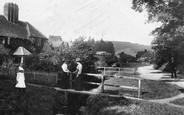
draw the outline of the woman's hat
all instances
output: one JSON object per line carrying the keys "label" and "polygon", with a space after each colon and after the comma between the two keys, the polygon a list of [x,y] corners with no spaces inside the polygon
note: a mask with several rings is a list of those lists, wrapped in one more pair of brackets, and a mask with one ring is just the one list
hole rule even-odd
{"label": "woman's hat", "polygon": [[76,61],[80,61],[80,58],[76,58]]}

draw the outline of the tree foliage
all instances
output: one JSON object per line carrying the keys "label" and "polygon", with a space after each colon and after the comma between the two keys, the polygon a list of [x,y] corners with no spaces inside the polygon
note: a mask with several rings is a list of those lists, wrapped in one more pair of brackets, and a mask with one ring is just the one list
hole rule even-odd
{"label": "tree foliage", "polygon": [[152,35],[156,36],[152,43],[152,48],[156,51],[157,57],[156,55],[157,60],[161,60],[168,61],[172,58],[170,57],[175,57],[176,60],[177,58],[178,63],[183,63],[184,59],[184,54],[182,50],[184,45],[184,1],[182,0],[133,0],[133,9],[140,12],[145,11],[148,13],[148,22],[161,22],[161,26],[152,31]]}
{"label": "tree foliage", "polygon": [[118,57],[112,54],[111,55],[107,55],[105,59],[105,61],[107,65],[107,66],[111,66],[115,63],[118,62]]}
{"label": "tree foliage", "polygon": [[115,49],[113,43],[111,42],[106,42],[101,39],[100,41],[97,41],[95,45],[96,51],[106,51],[106,52],[114,54],[115,53]]}
{"label": "tree foliage", "polygon": [[97,59],[94,55],[96,54],[94,46],[90,45],[91,44],[87,41],[85,41],[85,38],[81,37],[80,37],[74,41],[70,46],[67,44],[61,44],[60,46],[56,47],[54,47],[50,44],[46,43],[42,49],[41,53],[37,55],[32,56],[29,60],[28,63],[29,61],[28,67],[33,70],[48,71],[48,72],[55,71],[59,71],[61,70],[61,66],[63,59],[64,59],[70,62],[69,67],[70,70],[73,71],[76,69],[76,66],[74,62],[77,57],[79,57],[81,60],[82,65],[83,63],[83,72],[90,72],[94,70],[94,63]]}
{"label": "tree foliage", "polygon": [[57,48],[51,47],[53,46],[47,43],[49,42],[46,42],[43,47],[41,52],[39,54],[35,54],[31,56],[27,57],[26,65],[29,69],[34,70],[41,71],[45,71],[49,72],[54,71],[59,71],[60,67],[61,60],[60,57],[60,53]]}
{"label": "tree foliage", "polygon": [[119,54],[119,62],[123,64],[124,63],[132,62],[136,61],[136,58],[133,56],[127,54],[123,52],[122,52],[120,53]]}
{"label": "tree foliage", "polygon": [[146,49],[143,51],[138,51],[136,55],[136,59],[140,58],[143,54],[147,53],[148,51]]}
{"label": "tree foliage", "polygon": [[83,66],[83,72],[90,72],[94,71],[95,65],[95,61],[97,61],[97,58],[95,56],[96,53],[95,48],[91,43],[90,41],[85,41],[85,38],[84,37],[80,37],[74,41],[71,47],[71,54],[73,54],[74,59],[78,57],[81,59]]}
{"label": "tree foliage", "polygon": [[10,49],[3,47],[5,46],[0,44],[0,55],[8,55],[10,51]]}

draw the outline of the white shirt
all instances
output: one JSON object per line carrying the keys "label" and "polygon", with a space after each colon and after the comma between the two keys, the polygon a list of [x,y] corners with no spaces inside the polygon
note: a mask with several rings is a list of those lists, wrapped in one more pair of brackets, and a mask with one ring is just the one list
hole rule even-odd
{"label": "white shirt", "polygon": [[68,69],[68,65],[65,63],[64,62],[62,66],[61,66],[63,71],[66,72],[70,72]]}
{"label": "white shirt", "polygon": [[77,73],[77,74],[81,74],[82,72],[82,67],[83,67],[81,63],[77,62],[77,66],[76,69],[78,70]]}

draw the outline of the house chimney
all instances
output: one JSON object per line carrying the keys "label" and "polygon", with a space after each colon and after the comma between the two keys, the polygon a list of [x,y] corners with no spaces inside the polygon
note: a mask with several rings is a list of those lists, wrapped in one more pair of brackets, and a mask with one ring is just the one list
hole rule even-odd
{"label": "house chimney", "polygon": [[4,14],[7,19],[8,20],[14,23],[17,23],[18,21],[18,9],[19,11],[18,6],[17,4],[9,3],[5,3],[4,8]]}
{"label": "house chimney", "polygon": [[4,14],[8,21],[9,20],[10,22],[10,15],[9,17],[10,12],[9,14],[10,11],[8,10],[10,9],[9,6],[10,6],[9,3],[5,3],[4,8]]}
{"label": "house chimney", "polygon": [[10,10],[9,8],[10,13],[9,11],[10,15],[9,13],[10,17],[10,20],[9,21],[13,22],[13,12],[14,14],[13,9],[13,3],[10,3],[10,8],[9,6]]}
{"label": "house chimney", "polygon": [[13,17],[13,22],[16,23],[18,22],[18,12],[19,14],[18,9],[19,11],[18,6],[19,5],[15,4],[13,6],[13,12],[14,10]]}

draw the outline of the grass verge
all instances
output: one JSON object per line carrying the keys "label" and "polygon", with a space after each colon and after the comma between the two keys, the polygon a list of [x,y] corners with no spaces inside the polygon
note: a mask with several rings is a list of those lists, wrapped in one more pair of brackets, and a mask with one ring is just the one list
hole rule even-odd
{"label": "grass verge", "polygon": [[4,81],[0,80],[0,114],[3,115],[52,115],[56,113],[57,113],[58,110],[61,109],[62,103],[64,103],[64,97],[54,90],[49,89],[45,88],[41,88],[27,85],[26,92],[27,93],[21,94],[19,93],[17,89],[15,89],[15,82],[9,81]]}
{"label": "grass verge", "polygon": [[[145,99],[157,99],[168,98],[176,95],[180,93],[181,92],[177,89],[179,88],[178,86],[169,84],[161,81],[147,80],[143,80],[141,81],[142,87],[142,98]],[[105,93],[118,94],[123,95],[127,95],[133,97],[137,97],[138,93],[138,91],[136,90],[127,89],[111,87],[112,86],[106,86],[105,89]],[[113,77],[105,81],[105,84],[113,84],[127,86],[131,86],[138,87],[138,80],[130,79],[128,79],[116,78]]]}
{"label": "grass verge", "polygon": [[181,99],[177,99],[173,101],[170,102],[177,105],[179,105],[184,106],[184,98],[179,98]]}
{"label": "grass verge", "polygon": [[183,115],[184,113],[184,109],[180,108],[178,108],[164,104],[153,103],[145,101],[138,101],[128,100],[124,98],[119,98],[107,97],[99,95],[95,96],[91,96],[89,99],[88,97],[88,103],[85,115]]}

